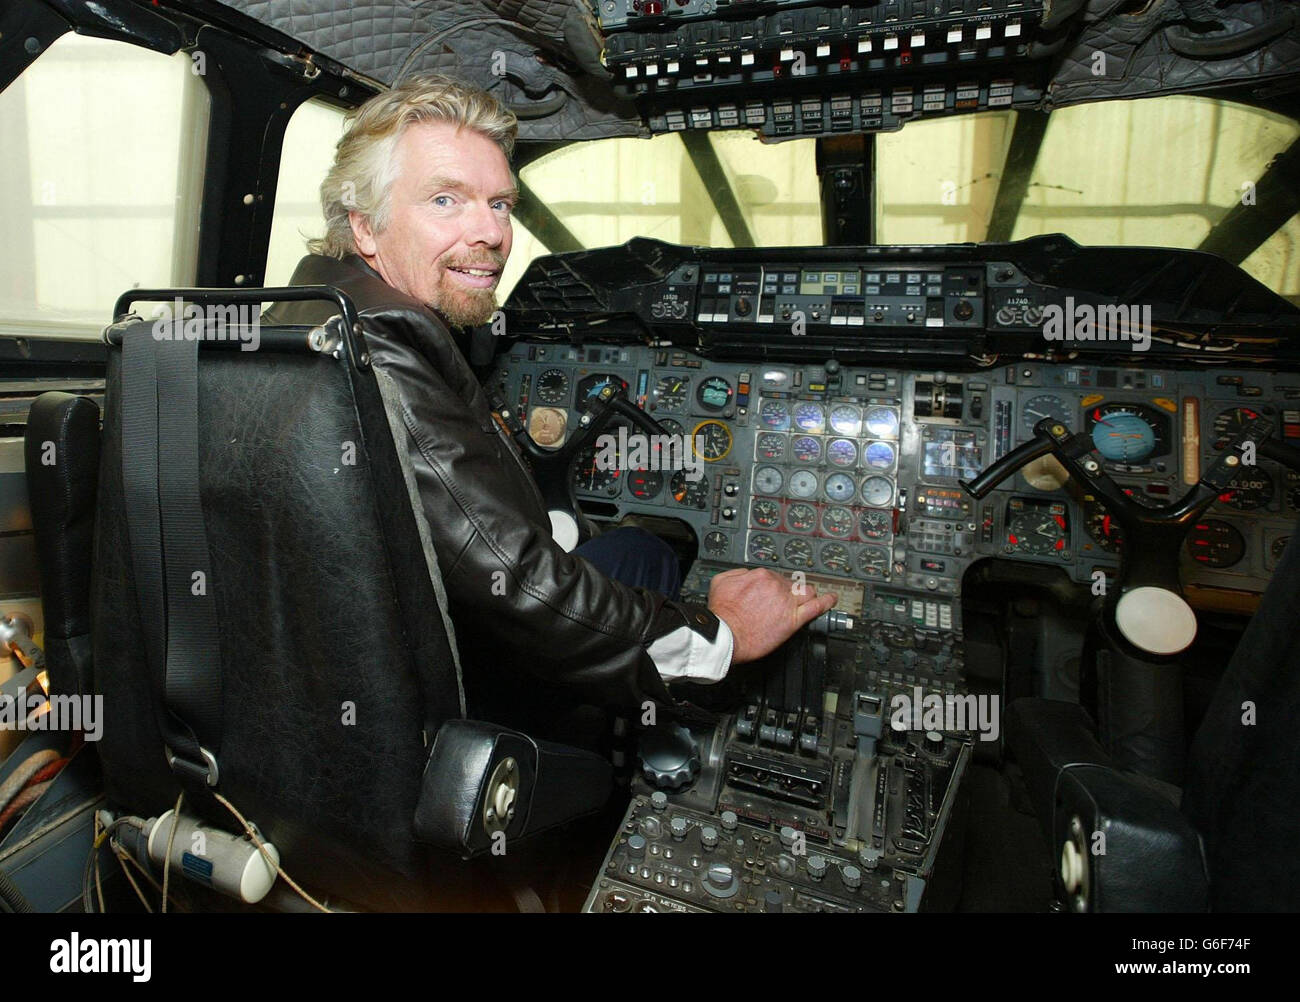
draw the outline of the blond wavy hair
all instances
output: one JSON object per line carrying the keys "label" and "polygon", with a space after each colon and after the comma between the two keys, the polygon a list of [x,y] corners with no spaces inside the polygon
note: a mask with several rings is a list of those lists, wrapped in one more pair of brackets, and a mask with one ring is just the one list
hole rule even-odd
{"label": "blond wavy hair", "polygon": [[517,130],[517,117],[486,92],[437,73],[426,73],[410,77],[349,112],[342,137],[337,144],[334,162],[319,190],[327,230],[322,238],[307,242],[312,253],[341,258],[357,252],[348,213],[355,211],[366,217],[376,232],[383,232],[389,221],[391,188],[396,175],[395,147],[406,128],[414,123],[446,123],[475,130],[498,144],[509,162],[513,154]]}

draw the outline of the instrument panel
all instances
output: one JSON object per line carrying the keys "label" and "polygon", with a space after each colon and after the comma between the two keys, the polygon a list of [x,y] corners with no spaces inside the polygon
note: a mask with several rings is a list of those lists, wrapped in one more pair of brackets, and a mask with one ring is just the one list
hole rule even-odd
{"label": "instrument panel", "polygon": [[[710,361],[683,349],[538,343],[515,344],[488,382],[544,446],[564,442],[603,385],[615,380],[679,442],[655,442],[610,426],[620,461],[608,470],[590,449],[575,468],[575,492],[591,516],[616,519],[632,512],[677,517],[693,527],[702,559],[717,563],[760,566],[939,596],[960,595],[962,575],[974,560],[989,556],[1058,566],[1080,584],[1116,565],[1123,541],[1101,503],[1078,490],[1050,456],[1031,465],[983,501],[975,502],[957,485],[1028,438],[1036,422],[1048,416],[1090,434],[1110,474],[1130,493],[1153,504],[1171,503],[1189,488],[1243,421],[1269,414],[1287,442],[1300,442],[1300,375],[1218,370],[1194,371],[1019,363],[979,371],[949,372],[842,366],[834,360],[805,365]],[[1190,535],[1181,570],[1186,584],[1261,592],[1300,514],[1300,477],[1263,460],[1244,472]]]}

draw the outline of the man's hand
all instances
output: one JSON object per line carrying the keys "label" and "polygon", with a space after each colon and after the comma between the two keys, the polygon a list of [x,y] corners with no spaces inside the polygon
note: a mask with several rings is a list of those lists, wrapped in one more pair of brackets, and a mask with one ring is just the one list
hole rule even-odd
{"label": "man's hand", "polygon": [[729,626],[734,637],[733,665],[756,660],[776,649],[804,625],[833,607],[838,600],[834,594],[818,596],[814,586],[805,583],[797,594],[792,581],[767,569],[750,569],[738,568],[719,573],[711,581],[708,602],[709,609]]}

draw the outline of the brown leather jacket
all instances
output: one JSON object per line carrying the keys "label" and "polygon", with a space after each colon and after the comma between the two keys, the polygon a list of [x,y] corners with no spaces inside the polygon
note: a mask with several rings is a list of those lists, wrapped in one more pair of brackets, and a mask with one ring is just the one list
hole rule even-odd
{"label": "brown leather jacket", "polygon": [[[508,661],[548,679],[580,686],[588,697],[630,709],[648,699],[673,702],[646,649],[654,641],[685,625],[711,642],[718,632],[718,619],[703,605],[675,602],[657,593],[612,581],[583,559],[565,552],[552,541],[548,514],[539,491],[520,454],[491,415],[485,393],[443,321],[432,309],[390,287],[357,255],[341,260],[312,254],[300,262],[290,283],[334,286],[353,299],[374,365],[395,380],[407,433],[407,447],[446,588],[460,647],[472,644],[507,655]],[[279,303],[263,319],[267,325],[321,325],[336,311],[326,302]]]}

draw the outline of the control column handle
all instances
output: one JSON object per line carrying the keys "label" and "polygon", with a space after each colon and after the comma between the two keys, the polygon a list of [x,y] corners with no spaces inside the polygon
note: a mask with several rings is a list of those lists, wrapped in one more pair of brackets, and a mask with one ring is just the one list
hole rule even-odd
{"label": "control column handle", "polygon": [[1258,452],[1262,456],[1300,473],[1300,450],[1271,438],[1266,438],[1258,443]]}
{"label": "control column handle", "polygon": [[1054,444],[1050,437],[1041,436],[1036,433],[1035,437],[1017,448],[969,480],[959,480],[959,485],[969,494],[977,499],[983,498],[1022,467],[1052,452]]}

